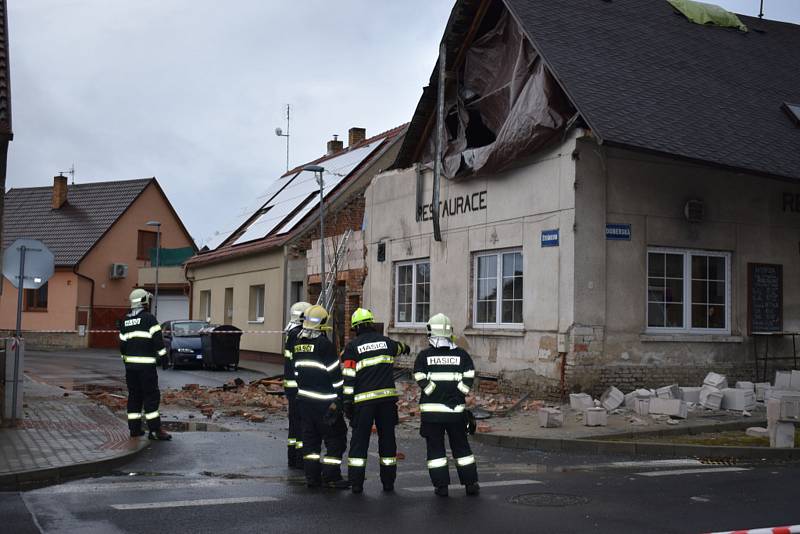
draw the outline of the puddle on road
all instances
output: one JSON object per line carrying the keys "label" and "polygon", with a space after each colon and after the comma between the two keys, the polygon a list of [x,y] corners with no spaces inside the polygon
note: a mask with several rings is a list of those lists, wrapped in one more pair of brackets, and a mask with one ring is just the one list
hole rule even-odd
{"label": "puddle on road", "polygon": [[188,421],[162,421],[162,427],[169,432],[230,432],[231,430],[218,424],[201,422]]}

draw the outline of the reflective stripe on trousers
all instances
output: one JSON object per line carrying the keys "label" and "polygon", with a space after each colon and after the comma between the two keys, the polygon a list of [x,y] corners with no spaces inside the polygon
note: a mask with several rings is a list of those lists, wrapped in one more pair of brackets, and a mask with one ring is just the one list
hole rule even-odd
{"label": "reflective stripe on trousers", "polygon": [[451,408],[445,404],[433,403],[424,403],[420,405],[420,411],[423,412],[453,413],[462,413],[465,409],[465,405],[461,404],[457,405],[453,408]]}
{"label": "reflective stripe on trousers", "polygon": [[447,460],[446,456],[441,458],[437,458],[432,460],[427,461],[427,467],[430,469],[434,469],[448,466],[447,465]]}
{"label": "reflective stripe on trousers", "polygon": [[377,390],[356,394],[354,398],[354,402],[356,403],[382,398],[394,396],[398,395],[396,388],[386,388],[388,389]]}
{"label": "reflective stripe on trousers", "polygon": [[127,356],[123,355],[122,358],[124,363],[141,364],[156,364],[156,358],[148,356]]}
{"label": "reflective stripe on trousers", "polygon": [[366,463],[366,458],[348,458],[348,466],[351,467],[365,467]]}

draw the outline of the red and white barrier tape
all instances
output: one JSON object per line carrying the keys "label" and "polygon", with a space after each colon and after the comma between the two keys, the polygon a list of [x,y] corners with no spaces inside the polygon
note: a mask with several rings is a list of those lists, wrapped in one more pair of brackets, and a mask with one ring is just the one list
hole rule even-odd
{"label": "red and white barrier tape", "polygon": [[715,534],[796,534],[800,533],[800,525],[795,525],[791,526],[775,527],[730,531],[712,533]]}
{"label": "red and white barrier tape", "polygon": [[[243,331],[215,331],[210,333],[214,335],[235,334],[283,334],[286,332],[282,330],[247,330]],[[81,332],[77,330],[22,330],[23,338],[25,334],[80,334]],[[118,334],[120,330],[109,330],[100,329],[96,330],[87,330],[83,331],[83,334],[87,334],[91,333],[96,334],[100,333],[105,334]]]}

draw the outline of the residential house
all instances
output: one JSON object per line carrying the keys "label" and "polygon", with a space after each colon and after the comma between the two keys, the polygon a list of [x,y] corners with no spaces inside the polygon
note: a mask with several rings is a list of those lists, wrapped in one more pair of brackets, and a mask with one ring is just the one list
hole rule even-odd
{"label": "residential house", "polygon": [[[418,105],[393,169],[375,178],[366,193],[368,269],[364,300],[378,316],[391,317],[386,331],[419,349],[425,345],[425,323],[431,314],[444,311],[453,321],[461,343],[471,353],[480,373],[499,377],[508,384],[555,396],[571,390],[600,391],[610,384],[625,388],[671,384],[698,385],[709,370],[728,374],[731,381],[756,378],[755,349],[762,358],[766,347],[760,333],[771,333],[770,356],[792,356],[792,340],[777,333],[800,330],[800,62],[800,26],[732,14],[697,4],[720,23],[697,25],[667,0],[458,0],[444,33],[445,78],[434,71]],[[440,182],[434,186],[439,81],[444,84]],[[759,361],[759,381],[765,370],[791,363]],[[437,240],[433,222],[438,216],[441,238]]]}
{"label": "residential house", "polygon": [[[218,324],[232,324],[246,331],[241,340],[241,348],[246,356],[269,358],[282,353],[282,332],[287,321],[287,311],[291,303],[303,300],[314,302],[321,293],[320,272],[321,249],[319,236],[320,192],[316,174],[299,166],[276,179],[251,207],[246,209],[241,220],[231,225],[232,230],[222,233],[210,251],[197,255],[186,264],[187,277],[192,283],[193,318],[205,320]],[[364,191],[374,176],[389,167],[396,157],[406,128],[402,126],[369,138],[363,128],[350,128],[347,147],[336,138],[328,142],[326,155],[308,163],[323,168],[326,273],[330,270],[337,249],[341,252],[332,312],[336,321],[335,340],[341,344],[350,333],[343,320],[360,305],[364,272],[364,249],[361,230],[364,223]],[[345,243],[343,238],[349,229],[351,234]]]}
{"label": "residential house", "polygon": [[[3,249],[19,238],[39,239],[52,251],[55,257],[55,275],[39,290],[24,290],[22,320],[29,346],[78,347],[116,347],[119,337],[113,332],[82,334],[89,330],[115,330],[117,320],[129,309],[128,296],[139,280],[139,271],[151,272],[151,250],[156,247],[157,228],[146,224],[152,221],[160,222],[161,248],[196,250],[192,239],[155,178],[74,184],[68,185],[66,176],[55,176],[52,187],[12,188],[5,195]],[[160,320],[188,317],[188,288],[185,282],[175,283],[184,274],[181,266],[160,269],[165,285],[160,287]],[[18,292],[8,280],[3,279],[0,300],[0,329],[11,332],[15,327]],[[180,317],[166,317],[164,313],[177,313]]]}

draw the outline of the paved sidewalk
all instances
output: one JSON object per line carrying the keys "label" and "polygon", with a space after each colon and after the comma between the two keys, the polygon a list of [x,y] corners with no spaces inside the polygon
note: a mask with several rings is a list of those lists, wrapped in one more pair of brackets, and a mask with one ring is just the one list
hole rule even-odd
{"label": "paved sidewalk", "polygon": [[0,428],[0,489],[13,489],[58,481],[70,477],[92,474],[112,468],[147,446],[147,440],[130,440],[126,422],[113,415],[107,408],[97,405],[78,392],[71,391],[65,396],[66,391],[60,388],[35,382],[26,376],[23,411],[25,415],[16,428]]}

